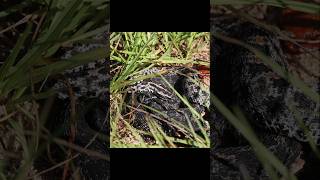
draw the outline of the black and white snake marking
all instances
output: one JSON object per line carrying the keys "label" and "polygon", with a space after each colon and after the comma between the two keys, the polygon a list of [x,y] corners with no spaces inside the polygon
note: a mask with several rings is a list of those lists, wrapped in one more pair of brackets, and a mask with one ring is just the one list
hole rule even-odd
{"label": "black and white snake marking", "polygon": [[[297,159],[302,152],[300,143],[307,142],[307,137],[297,120],[297,118],[291,107],[293,106],[310,133],[313,142],[319,146],[320,142],[320,119],[319,111],[320,105],[302,93],[302,91],[292,86],[288,81],[284,79],[275,72],[266,64],[250,51],[239,45],[233,44],[220,39],[213,35],[211,41],[211,58],[213,79],[212,92],[228,106],[238,105],[244,113],[247,119],[254,129],[257,135],[270,151],[274,154],[288,167]],[[248,143],[229,125],[227,121],[214,107],[210,119],[212,136],[213,148],[211,152],[211,179],[214,180],[224,179],[229,180],[240,179],[246,176],[252,179],[270,179],[257,159]],[[283,69],[287,70],[288,65],[280,47],[280,43],[276,35],[252,23],[243,21],[238,18],[225,15],[214,17],[211,22],[211,33],[219,33],[225,36],[237,39],[261,51],[269,57],[272,62],[279,64]],[[319,93],[319,84],[312,84],[312,88]]]}
{"label": "black and white snake marking", "polygon": [[[160,120],[156,121],[161,125],[166,133],[173,136],[177,135],[178,131],[170,123],[178,122],[188,127],[188,122],[190,122],[195,130],[200,130],[190,110],[177,95],[172,88],[173,88],[181,95],[186,97],[189,102],[196,111],[203,116],[208,111],[209,103],[209,95],[205,88],[210,88],[201,83],[199,75],[186,68],[180,67],[152,67],[154,68],[142,70],[137,76],[146,75],[163,72],[162,76],[172,87],[171,89],[166,82],[159,76],[143,80],[135,83],[129,87],[129,89],[131,96],[136,98],[137,102],[136,104],[142,104],[151,107],[164,114],[164,116],[149,110],[144,109],[151,113],[156,114],[161,118],[165,118],[169,123],[165,122]],[[134,120],[133,121],[133,126],[144,131],[149,131],[149,129],[146,118],[146,114],[138,111]],[[203,126],[209,128],[205,121]]]}

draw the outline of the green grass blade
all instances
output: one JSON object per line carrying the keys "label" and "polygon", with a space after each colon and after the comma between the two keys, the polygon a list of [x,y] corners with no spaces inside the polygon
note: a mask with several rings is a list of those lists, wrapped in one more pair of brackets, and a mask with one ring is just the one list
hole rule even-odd
{"label": "green grass blade", "polygon": [[217,38],[227,42],[241,46],[245,48],[253,53],[258,57],[266,64],[275,72],[280,76],[285,79],[295,87],[299,89],[308,97],[317,103],[320,103],[320,95],[311,88],[308,86],[300,79],[295,75],[292,75],[294,74],[288,72],[284,69],[278,64],[274,62],[273,61],[272,59],[259,50],[241,41],[240,40],[225,36],[217,32],[214,32],[213,35]]}
{"label": "green grass blade", "polygon": [[26,40],[29,36],[32,28],[32,22],[28,23],[27,27],[23,33],[18,40],[15,46],[12,51],[12,52],[2,65],[1,64],[0,71],[0,82],[4,80],[4,79],[15,62],[16,59]]}
{"label": "green grass blade", "polygon": [[302,2],[291,0],[262,0],[264,1],[258,0],[210,0],[210,4],[213,5],[242,5],[261,4],[267,5],[284,8],[288,8],[299,11],[309,13],[315,14],[319,14],[320,12],[320,4]]}

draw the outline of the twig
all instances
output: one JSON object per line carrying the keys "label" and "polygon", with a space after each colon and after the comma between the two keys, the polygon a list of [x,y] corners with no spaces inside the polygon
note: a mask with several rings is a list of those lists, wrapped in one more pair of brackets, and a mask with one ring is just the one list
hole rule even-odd
{"label": "twig", "polygon": [[17,111],[13,112],[0,119],[0,123],[5,121],[9,119],[13,116],[16,115],[17,112],[15,112]]}
{"label": "twig", "polygon": [[[65,79],[65,84],[66,84],[68,88],[68,92],[70,99],[70,112],[71,110],[70,117],[71,122],[70,125],[70,131],[69,142],[72,143],[75,141],[76,131],[76,117],[75,119],[76,113],[75,104],[76,104],[73,90],[71,84],[66,80]],[[67,177],[67,173],[69,169],[69,163],[66,163],[64,168],[62,180],[65,180]],[[67,157],[70,157],[72,153],[72,150],[70,149],[69,148]]]}
{"label": "twig", "polygon": [[12,29],[22,24],[26,23],[30,20],[33,20],[37,18],[38,16],[39,15],[30,14],[28,15],[27,15],[16,23],[12,25],[1,31],[0,30],[0,34],[4,34],[3,33]]}
{"label": "twig", "polygon": [[[40,137],[45,139],[47,140],[51,140],[56,143],[77,151],[81,153],[78,153],[68,159],[61,162],[49,168],[38,173],[33,176],[28,178],[28,179],[32,179],[43,174],[53,170],[76,158],[82,153],[92,157],[94,157],[108,161],[110,161],[110,158],[107,156],[99,152],[87,149],[87,147],[94,141],[90,141],[85,147],[82,147],[80,146],[58,138],[53,137],[53,138],[48,135],[45,135],[41,134]],[[25,134],[28,135],[34,135],[36,134],[32,131],[25,131]],[[91,140],[96,138],[97,133]]]}
{"label": "twig", "polygon": [[45,18],[47,14],[47,12],[44,12],[44,13],[41,17],[38,24],[37,25],[35,32],[33,35],[32,40],[32,42],[35,41],[36,37],[38,36],[41,25],[42,25]]}

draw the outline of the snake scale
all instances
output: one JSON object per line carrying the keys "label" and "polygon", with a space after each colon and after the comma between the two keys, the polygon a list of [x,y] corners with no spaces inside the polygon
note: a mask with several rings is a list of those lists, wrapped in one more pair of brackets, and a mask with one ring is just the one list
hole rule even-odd
{"label": "snake scale", "polygon": [[[58,92],[44,127],[49,130],[51,135],[75,146],[83,151],[74,150],[74,148],[62,148],[54,142],[46,140],[40,141],[38,151],[29,170],[28,176],[32,177],[37,176],[33,179],[50,180],[62,179],[62,176],[68,179],[73,179],[76,173],[81,179],[92,180],[110,180],[109,145],[109,116],[107,115],[109,107],[109,85],[110,77],[107,59],[92,59],[92,62],[66,70],[58,75],[54,76],[50,76],[43,87],[44,90],[53,89]],[[3,150],[16,153],[18,154],[22,152],[22,146],[13,129],[6,125],[0,128],[1,139],[0,154],[0,160],[8,162],[8,166],[5,166],[5,175],[10,179],[18,174],[19,167],[24,165],[23,158],[10,159],[3,155]],[[105,32],[92,37],[90,42],[75,43],[68,47],[64,47],[55,55],[62,61],[67,61],[75,55],[99,48],[103,48],[108,49],[108,34]],[[25,102],[24,105],[27,110],[32,111],[30,102]],[[69,169],[62,165],[58,166],[59,162],[69,162]],[[10,53],[5,51],[0,56],[2,61],[2,55],[6,56]],[[3,106],[1,106],[0,112],[0,116],[3,117]],[[42,101],[39,101],[39,107],[44,108]],[[68,169],[67,174],[63,175],[63,169]],[[73,161],[64,161],[68,159]],[[75,112],[71,112],[73,108]],[[70,129],[74,128],[74,132]]]}
{"label": "snake scale", "polygon": [[[195,118],[188,107],[183,102],[174,91],[173,88],[181,95],[186,97],[188,101],[197,112],[203,116],[205,115],[209,106],[209,95],[200,81],[200,77],[198,73],[192,69],[181,67],[151,67],[153,68],[141,70],[137,76],[148,75],[163,72],[162,77],[159,76],[146,79],[135,83],[129,87],[129,89],[131,96],[131,102],[136,100],[136,103],[132,103],[132,105],[136,104],[142,108],[141,104],[152,108],[153,109],[141,108],[146,112],[138,111],[135,112],[135,117],[133,121],[133,127],[148,132],[150,131],[147,118],[147,113],[153,114],[157,122],[162,128],[167,135],[179,137],[180,133],[174,125],[178,123],[185,127],[188,127],[189,122],[195,131],[199,131],[199,127],[196,122]],[[209,128],[207,122],[202,122],[204,127]],[[172,86],[172,89],[165,81],[165,79]],[[159,111],[160,113],[155,112],[152,109]],[[134,77],[130,78],[134,80]]]}
{"label": "snake scale", "polygon": [[[307,141],[307,137],[299,124],[295,115],[292,110],[293,106],[306,127],[309,131],[313,141],[319,148],[320,142],[320,133],[319,104],[302,93],[302,91],[293,86],[275,72],[252,52],[245,48],[237,44],[232,43],[217,37],[216,33],[239,40],[253,47],[262,52],[269,57],[269,61],[279,64],[283,69],[288,70],[288,64],[286,58],[281,49],[279,39],[277,35],[262,28],[250,22],[245,21],[233,16],[225,15],[212,17],[211,24],[211,48],[212,78],[213,82],[211,86],[212,91],[228,108],[236,105],[240,107],[246,118],[250,123],[260,140],[283,164],[289,168],[300,156],[302,152],[302,146]],[[211,158],[211,180],[233,180],[246,178],[257,180],[266,180],[270,178],[263,169],[262,165],[258,160],[254,153],[253,149],[237,130],[233,128],[217,109],[213,105],[211,113],[211,137],[212,143]],[[310,85],[315,92],[319,93],[320,82]]]}
{"label": "snake scale", "polygon": [[[62,72],[63,78],[54,83],[53,88],[57,91],[59,104],[56,106],[60,106],[57,111],[57,115],[55,121],[59,124],[63,124],[59,128],[63,130],[62,135],[64,139],[69,140],[73,136],[73,143],[81,147],[101,154],[108,157],[109,155],[109,150],[108,138],[99,138],[99,134],[109,137],[109,122],[107,113],[109,105],[108,85],[110,78],[108,71],[108,63],[107,59],[100,59]],[[81,178],[88,180],[106,180],[110,179],[110,162],[106,160],[83,153],[80,153],[73,161],[75,166],[78,167]],[[74,55],[92,50],[98,48],[107,48],[107,33],[102,33],[97,35],[93,38],[93,42],[87,43],[80,43],[74,44],[71,48],[65,49],[61,59],[66,61]],[[70,96],[70,87],[72,90],[72,97],[75,101],[74,105],[75,111],[75,118],[73,123],[71,110],[73,107]],[[49,172],[48,175],[42,175],[45,180],[52,178],[52,173]],[[73,125],[75,128],[75,134],[70,133]],[[43,168],[41,162],[40,162],[36,168]]]}

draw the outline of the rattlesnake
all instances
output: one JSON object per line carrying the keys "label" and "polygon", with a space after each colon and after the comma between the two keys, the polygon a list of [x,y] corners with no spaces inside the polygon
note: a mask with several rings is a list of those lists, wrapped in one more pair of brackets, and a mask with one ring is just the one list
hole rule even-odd
{"label": "rattlesnake", "polygon": [[[159,76],[140,81],[133,84],[128,88],[131,95],[131,103],[135,98],[136,102],[131,105],[138,104],[136,105],[142,104],[150,107],[162,113],[162,115],[146,108],[141,108],[150,113],[157,115],[157,123],[161,125],[165,133],[171,136],[177,136],[178,132],[171,123],[175,124],[177,122],[188,128],[188,121],[196,131],[200,130],[190,110],[177,95],[172,88],[174,88],[180,95],[185,96],[193,108],[200,114],[204,116],[209,106],[209,94],[205,91],[206,86],[201,85],[200,78],[198,74],[190,69],[182,67],[152,67],[154,68],[141,70],[139,74],[132,77],[129,79],[134,79],[143,75],[149,75],[157,73],[164,72],[162,75],[172,87],[171,89],[166,82]],[[150,131],[147,121],[145,112],[136,111],[133,123],[133,127],[146,131]],[[206,122],[202,122],[204,127],[209,128]],[[162,118],[169,122],[161,121]]]}
{"label": "rattlesnake", "polygon": [[[87,149],[99,153],[104,156],[104,159],[89,155],[82,152],[77,157],[72,160],[75,169],[79,168],[79,173],[82,179],[95,180],[106,180],[110,179],[110,163],[106,160],[109,155],[109,149],[108,138],[99,138],[104,135],[108,137],[109,133],[109,122],[107,113],[109,108],[109,100],[108,83],[110,79],[107,59],[101,59],[65,71],[54,78],[49,78],[43,88],[46,90],[52,88],[58,93],[45,126],[48,128],[53,136],[57,135],[67,141],[74,144],[83,149]],[[15,176],[19,167],[25,165],[22,159],[12,159],[2,156],[2,150],[20,154],[23,148],[18,136],[14,130],[6,126],[1,126],[0,133],[2,136],[0,150],[0,159],[8,161],[8,166],[5,166],[5,175],[10,178]],[[49,157],[43,147],[47,148],[46,141],[40,141],[37,155],[36,155],[29,173],[32,176],[56,165],[59,161],[63,161],[70,157],[58,147],[56,143],[52,143],[47,152],[51,152]],[[105,48],[107,52],[108,38],[107,32],[96,35],[89,43],[75,43],[70,47],[64,47],[61,54],[57,52],[57,56],[63,60],[60,61],[66,61],[73,56],[82,53],[98,48]],[[61,178],[64,166],[58,166],[58,167],[40,175],[40,179],[47,180]],[[72,106],[71,99],[75,99],[75,122],[72,122],[71,113]],[[32,113],[32,103],[26,102],[22,104],[26,110]],[[70,138],[74,135],[69,130],[74,126],[75,130],[74,138]],[[1,105],[0,116],[2,117],[5,111]],[[69,89],[72,89],[73,97],[70,98]],[[79,152],[73,151],[72,156]],[[36,102],[42,105],[42,101]]]}
{"label": "rattlesnake", "polygon": [[[97,152],[106,156],[110,156],[108,151],[109,145],[107,139],[96,138],[97,132],[108,137],[109,133],[108,106],[109,97],[108,92],[108,83],[110,79],[108,71],[108,61],[105,59],[100,59],[87,64],[83,65],[67,70],[62,73],[64,78],[54,83],[53,87],[57,92],[58,95],[60,108],[58,108],[55,121],[63,124],[58,127],[63,129],[63,136],[67,141],[72,135],[70,128],[75,125],[75,132],[74,143],[79,146],[84,148],[89,144],[88,149]],[[82,178],[94,180],[106,180],[110,179],[110,166],[109,161],[90,156],[86,154],[81,153],[78,157],[74,159],[74,163],[80,170],[80,174]],[[107,52],[107,33],[102,33],[93,38],[94,42],[74,44],[71,48],[65,49],[61,58],[66,60],[74,55],[92,50],[98,48],[106,48]],[[75,124],[72,123],[71,112],[72,107],[71,106],[69,89],[72,88],[76,111]],[[42,168],[41,165],[45,162],[39,162],[38,172]],[[52,175],[44,175],[45,179],[50,179]]]}
{"label": "rattlesnake", "polygon": [[[50,113],[55,115],[49,117],[46,125],[53,135],[57,135],[61,138],[82,148],[99,153],[107,157],[109,156],[109,146],[107,138],[100,138],[96,135],[109,136],[109,121],[107,113],[109,105],[108,84],[110,77],[108,71],[108,63],[107,59],[99,59],[84,65],[79,66],[65,71],[56,79],[52,79],[45,87],[54,89],[57,93],[57,98]],[[110,162],[106,160],[83,153],[79,153],[79,155],[72,161],[75,166],[75,169],[79,168],[79,173],[82,179],[91,180],[106,180],[110,179]],[[69,47],[63,49],[61,57],[62,61],[66,61],[73,56],[77,54],[82,53],[98,48],[105,48],[107,52],[107,33],[102,33],[95,36],[90,43],[76,43]],[[33,168],[36,174],[49,168],[57,164],[52,162],[52,158],[56,161],[62,161],[71,156],[67,157],[65,152],[61,151],[61,149],[56,147],[55,143],[52,143],[50,150],[51,153],[49,158],[45,152],[34,160]],[[61,168],[54,169],[41,175],[41,179],[45,180],[56,179],[57,176],[62,177],[62,173],[64,166]],[[72,106],[71,99],[74,99],[75,109],[74,123],[71,110]],[[71,133],[71,127],[75,127],[75,134]],[[72,157],[78,152],[72,150]],[[70,98],[70,89],[72,89],[72,98]]]}
{"label": "rattlesnake", "polygon": [[[301,90],[294,87],[272,70],[269,66],[264,63],[251,52],[240,46],[222,40],[213,35],[211,41],[211,58],[213,78],[212,92],[228,106],[237,105],[241,108],[247,118],[256,131],[257,135],[270,151],[274,154],[288,167],[297,159],[302,152],[302,147],[300,142],[306,142],[307,138],[300,127],[291,107],[294,106],[301,117],[306,127],[310,130],[314,143],[320,145],[320,133],[319,104],[314,101],[303,94]],[[228,124],[226,119],[213,107],[211,113],[211,139],[213,143],[211,154],[211,179],[242,179],[244,175],[252,179],[269,179],[253,152],[253,150],[241,136]],[[276,35],[252,23],[244,21],[232,16],[225,15],[213,17],[211,21],[211,33],[217,33],[240,40],[258,49],[271,58],[273,62],[279,64],[283,69],[287,70],[288,65],[280,47],[280,43]],[[319,84],[312,84],[312,88],[319,93]]]}

